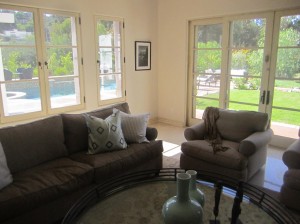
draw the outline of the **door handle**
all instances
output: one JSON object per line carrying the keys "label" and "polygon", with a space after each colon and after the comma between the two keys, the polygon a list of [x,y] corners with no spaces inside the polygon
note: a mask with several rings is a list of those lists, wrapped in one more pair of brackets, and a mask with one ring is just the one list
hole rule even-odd
{"label": "door handle", "polygon": [[265,96],[266,92],[264,89],[263,93],[260,98],[260,102],[263,104],[265,104]]}
{"label": "door handle", "polygon": [[268,90],[267,92],[266,105],[268,105],[270,100],[270,91]]}

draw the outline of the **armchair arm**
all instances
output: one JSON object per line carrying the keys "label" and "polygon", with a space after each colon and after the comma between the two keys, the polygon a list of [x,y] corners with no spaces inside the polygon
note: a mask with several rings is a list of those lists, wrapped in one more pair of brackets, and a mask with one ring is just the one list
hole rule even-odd
{"label": "armchair arm", "polygon": [[186,140],[190,141],[193,140],[197,140],[204,139],[205,130],[205,126],[203,121],[190,127],[187,127],[184,132],[184,137],[185,135]]}
{"label": "armchair arm", "polygon": [[150,141],[155,140],[157,138],[158,134],[158,132],[156,128],[151,127],[147,127],[146,130],[146,138]]}
{"label": "armchair arm", "polygon": [[265,147],[271,140],[273,133],[272,129],[267,129],[266,131],[262,132],[256,132],[249,136],[245,139],[241,141],[239,148],[239,152],[248,157],[252,155],[258,150],[261,148]]}
{"label": "armchair arm", "polygon": [[283,154],[283,156],[282,158],[285,165],[290,169],[300,169],[300,139],[297,140],[289,146]]}

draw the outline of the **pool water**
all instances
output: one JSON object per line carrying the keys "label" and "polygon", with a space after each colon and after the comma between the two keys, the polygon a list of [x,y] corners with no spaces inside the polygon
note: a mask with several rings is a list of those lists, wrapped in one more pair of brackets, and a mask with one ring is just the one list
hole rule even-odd
{"label": "pool water", "polygon": [[[39,85],[38,80],[37,81],[25,82],[7,83],[6,86],[7,96],[12,99],[12,98],[25,99],[35,99],[40,98],[40,89]],[[65,81],[54,81],[50,82],[50,93],[51,97],[57,97],[69,95],[74,95],[75,93],[75,85],[74,80],[67,80]],[[101,85],[101,87],[105,90],[115,90],[116,88],[116,84],[115,82],[111,82],[109,83],[105,83],[105,85]]]}

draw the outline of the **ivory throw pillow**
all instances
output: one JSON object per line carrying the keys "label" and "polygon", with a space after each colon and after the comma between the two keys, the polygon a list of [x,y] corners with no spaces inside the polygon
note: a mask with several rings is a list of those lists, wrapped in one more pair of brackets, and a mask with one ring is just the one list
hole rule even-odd
{"label": "ivory throw pillow", "polygon": [[0,141],[0,190],[5,187],[11,183],[12,183],[13,179],[9,169],[7,165],[6,157],[1,143]]}
{"label": "ivory throw pillow", "polygon": [[[150,115],[149,113],[140,114],[134,115],[125,113],[121,111],[120,110],[121,121],[121,125],[124,136],[127,143],[138,143],[149,142],[147,138],[146,137],[146,131],[148,122]],[[116,109],[114,109],[114,111],[119,111]]]}
{"label": "ivory throw pillow", "polygon": [[125,149],[128,146],[124,138],[123,133],[121,127],[121,119],[119,113],[120,112],[116,112],[111,115],[104,120],[96,117],[85,114],[86,123],[88,128],[88,154],[94,154],[103,152],[107,152],[115,150]]}

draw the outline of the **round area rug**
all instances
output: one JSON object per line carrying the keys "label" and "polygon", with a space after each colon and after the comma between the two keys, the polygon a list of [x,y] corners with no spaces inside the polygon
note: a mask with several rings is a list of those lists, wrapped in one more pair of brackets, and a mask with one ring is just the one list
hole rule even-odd
{"label": "round area rug", "polygon": [[[92,207],[81,216],[77,223],[84,224],[133,224],[154,224],[163,223],[161,211],[165,201],[176,194],[176,182],[159,181],[157,182],[147,183],[117,193],[99,202]],[[243,202],[241,206],[242,211],[239,217],[243,224],[276,223],[270,216],[258,207],[252,204],[244,198]],[[204,192],[206,201],[204,208],[204,218],[203,223],[209,223],[210,220],[214,220],[213,210],[214,204],[214,188],[206,185],[198,184],[198,187]],[[234,199],[234,195],[226,194],[226,192],[221,195],[218,220],[223,224],[230,223],[231,212]]]}

